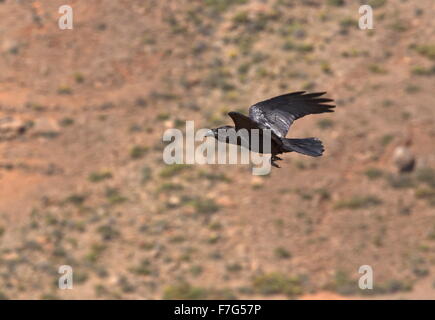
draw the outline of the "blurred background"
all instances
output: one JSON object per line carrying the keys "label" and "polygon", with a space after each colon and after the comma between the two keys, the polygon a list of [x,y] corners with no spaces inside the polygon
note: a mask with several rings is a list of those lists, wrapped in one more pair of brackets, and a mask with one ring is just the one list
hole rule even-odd
{"label": "blurred background", "polygon": [[[435,298],[435,95],[435,3],[431,0],[326,0],[198,0],[160,1],[154,0],[30,1],[0,0],[0,297],[12,299],[78,299],[275,298],[279,299],[340,298]],[[291,137],[320,137],[327,150],[322,158],[311,158],[296,154],[286,154],[280,168],[263,177],[252,176],[250,165],[164,165],[162,134],[168,128],[184,128],[186,120],[194,120],[196,128],[211,127],[232,123],[226,113],[231,110],[246,112],[251,104],[281,94],[298,90],[327,91],[327,96],[336,100],[336,113],[310,116],[296,122],[289,133]],[[374,30],[358,29],[358,7],[364,2],[374,7]],[[70,265],[74,272],[74,290],[58,289],[59,265]],[[74,9],[74,30],[59,30],[59,8],[66,3]],[[358,289],[360,265],[370,265],[374,272],[374,290]]]}

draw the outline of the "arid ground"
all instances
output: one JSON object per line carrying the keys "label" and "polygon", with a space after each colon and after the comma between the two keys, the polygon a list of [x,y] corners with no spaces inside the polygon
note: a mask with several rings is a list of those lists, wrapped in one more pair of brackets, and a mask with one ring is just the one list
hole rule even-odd
{"label": "arid ground", "polygon": [[[65,0],[0,0],[0,297],[8,299],[270,299],[354,298],[394,299],[435,298],[435,3],[431,0],[266,0],[262,1],[234,0],[111,0],[67,1],[74,11],[73,30],[58,29],[59,9]],[[285,155],[280,167],[264,177],[252,176],[250,165],[166,165],[162,159],[164,131],[169,128],[184,128],[186,120],[194,120],[196,128],[211,127],[232,123],[226,112],[233,110],[246,112],[252,103],[284,93],[301,90],[324,91],[337,102],[336,113],[305,117],[294,124],[288,137],[319,137],[327,148],[323,157],[313,158],[293,153]],[[367,3],[373,7],[374,30],[360,30],[358,6]],[[370,265],[374,273],[374,290],[361,290],[358,285],[360,265]],[[73,267],[73,290],[58,289],[59,268],[62,264]]]}

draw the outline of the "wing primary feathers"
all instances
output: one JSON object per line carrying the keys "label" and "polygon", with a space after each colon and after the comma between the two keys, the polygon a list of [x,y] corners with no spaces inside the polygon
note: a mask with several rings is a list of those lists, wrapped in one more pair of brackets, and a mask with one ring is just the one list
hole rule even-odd
{"label": "wing primary feathers", "polygon": [[249,116],[251,119],[263,126],[271,128],[278,136],[285,137],[290,127],[294,121],[307,115],[334,112],[335,105],[329,104],[335,100],[332,99],[321,97],[328,92],[322,92],[306,93],[306,91],[297,91],[268,99],[257,103],[250,107]]}
{"label": "wing primary feathers", "polygon": [[333,105],[323,104],[318,104],[315,106],[318,106],[328,108],[334,108],[337,106]]}
{"label": "wing primary feathers", "polygon": [[312,93],[303,95],[304,99],[305,97],[308,98],[312,98],[321,96],[327,93],[328,92],[320,92],[316,93]]}
{"label": "wing primary feathers", "polygon": [[325,98],[322,98],[318,99],[314,99],[311,101],[318,103],[331,102],[335,100],[331,99]]}
{"label": "wing primary feathers", "polygon": [[291,93],[285,95],[292,96],[297,95],[301,95],[307,92],[305,91],[298,91]]}

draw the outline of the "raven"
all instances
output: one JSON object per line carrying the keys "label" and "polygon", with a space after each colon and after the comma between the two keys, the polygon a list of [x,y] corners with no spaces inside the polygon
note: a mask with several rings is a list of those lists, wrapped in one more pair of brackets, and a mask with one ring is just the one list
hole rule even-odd
{"label": "raven", "polygon": [[[322,143],[319,139],[315,138],[293,139],[287,139],[286,136],[291,125],[296,120],[310,114],[316,114],[330,112],[334,111],[335,105],[328,104],[334,100],[320,97],[327,92],[306,93],[306,91],[300,91],[282,95],[263,101],[256,103],[249,108],[249,117],[237,112],[228,112],[236,127],[229,126],[225,126],[209,130],[206,136],[212,136],[216,139],[227,143],[231,143],[227,135],[220,135],[230,130],[237,130],[245,129],[250,133],[252,129],[259,129],[260,149],[254,151],[249,141],[248,147],[252,151],[263,153],[262,146],[262,138],[265,129],[269,129],[271,136],[271,164],[276,167],[281,168],[274,162],[282,159],[276,155],[294,151],[306,155],[316,157],[321,156],[324,150]],[[237,145],[244,145],[239,137],[236,141]]]}

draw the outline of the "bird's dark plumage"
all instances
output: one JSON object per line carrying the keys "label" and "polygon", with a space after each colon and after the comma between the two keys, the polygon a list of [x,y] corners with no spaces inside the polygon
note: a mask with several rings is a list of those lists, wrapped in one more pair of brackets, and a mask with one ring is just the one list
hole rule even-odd
{"label": "bird's dark plumage", "polygon": [[257,103],[250,107],[249,112],[249,117],[256,122],[272,130],[279,137],[284,138],[293,122],[298,119],[310,114],[315,114],[334,111],[332,109],[336,106],[325,104],[333,101],[332,99],[318,98],[327,92],[312,93],[310,94],[305,94],[305,91],[300,91],[279,96]]}
{"label": "bird's dark plumage", "polygon": [[[298,119],[310,114],[316,114],[332,112],[336,105],[331,105],[332,99],[324,98],[320,98],[327,92],[309,93],[303,91],[299,91],[282,95],[256,103],[249,108],[249,117],[237,112],[229,112],[228,114],[234,122],[236,131],[242,129],[246,129],[249,131],[253,129],[270,129],[272,134],[272,165],[277,166],[273,161],[280,160],[276,155],[282,153],[295,151],[296,152],[311,156],[321,156],[324,150],[321,141],[316,138],[294,139],[289,139],[285,138],[293,122]],[[217,128],[212,131],[217,139]]]}

